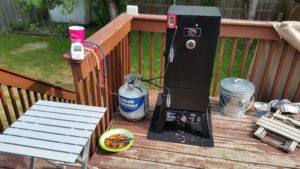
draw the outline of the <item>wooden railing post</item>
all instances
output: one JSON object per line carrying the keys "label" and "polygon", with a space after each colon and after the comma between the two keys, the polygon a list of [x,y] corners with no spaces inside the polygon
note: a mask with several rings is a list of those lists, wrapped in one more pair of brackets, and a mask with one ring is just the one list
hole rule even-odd
{"label": "wooden railing post", "polygon": [[[87,41],[93,42],[101,47],[98,52],[94,50],[94,53],[90,51],[85,50],[85,59],[81,61],[72,61],[69,53],[64,55],[65,60],[70,61],[76,94],[77,103],[81,104],[103,106],[107,107],[107,111],[104,115],[92,137],[90,152],[90,156],[96,150],[97,142],[96,140],[105,129],[108,128],[110,122],[117,109],[117,101],[118,99],[116,94],[121,83],[123,82],[124,74],[130,72],[130,39],[128,35],[131,30],[131,24],[132,16],[124,14],[122,14],[107,25],[88,38]],[[100,69],[98,69],[98,64],[100,65]],[[100,57],[97,53],[101,53]]]}

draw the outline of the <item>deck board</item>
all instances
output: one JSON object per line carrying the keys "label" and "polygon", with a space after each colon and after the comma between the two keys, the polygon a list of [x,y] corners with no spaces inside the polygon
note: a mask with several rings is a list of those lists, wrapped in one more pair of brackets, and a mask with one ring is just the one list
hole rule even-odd
{"label": "deck board", "polygon": [[[171,167],[206,168],[300,168],[300,149],[298,148],[292,153],[287,153],[264,143],[254,137],[253,133],[256,128],[255,122],[260,118],[253,116],[246,116],[242,118],[232,118],[219,115],[214,98],[211,99],[213,103],[212,114],[212,118],[213,132],[215,144],[214,148],[207,148],[189,145],[149,140],[146,138],[155,104],[157,93],[153,92],[150,95],[150,111],[145,119],[137,122],[132,122],[127,120],[119,115],[115,116],[111,126],[112,128],[117,127],[127,128],[133,132],[136,137],[134,145],[128,151],[113,154],[101,151],[94,155],[91,161],[92,164],[96,164],[100,166],[108,166],[112,168],[132,168],[130,164],[135,165],[133,168],[168,168],[166,165],[174,165]],[[152,163],[156,163],[154,164],[159,167],[152,167]],[[123,167],[119,164],[125,164]]]}
{"label": "deck board", "polygon": [[[151,121],[152,114],[155,107],[157,92],[150,92],[150,111],[145,119],[135,122],[129,121],[118,115],[112,120],[111,127],[119,127],[126,128],[132,131],[136,137],[134,145],[128,150],[120,153],[109,153],[101,150],[93,155],[90,164],[99,168],[116,169],[158,169],[162,168],[169,169],[213,168],[256,168],[260,169],[271,168],[300,168],[300,148],[298,148],[292,153],[286,153],[281,150],[268,145],[255,138],[252,133],[256,130],[255,122],[260,118],[253,116],[247,116],[238,119],[223,116],[218,114],[217,105],[215,98],[211,98],[212,106],[212,120],[214,140],[215,146],[212,148],[208,148],[189,145],[149,140],[146,138]],[[29,163],[29,158],[7,154],[0,154],[0,167],[13,168],[27,168]],[[44,160],[37,160],[37,169],[44,168],[53,169],[57,167]],[[69,168],[78,168],[79,167],[66,167]]]}

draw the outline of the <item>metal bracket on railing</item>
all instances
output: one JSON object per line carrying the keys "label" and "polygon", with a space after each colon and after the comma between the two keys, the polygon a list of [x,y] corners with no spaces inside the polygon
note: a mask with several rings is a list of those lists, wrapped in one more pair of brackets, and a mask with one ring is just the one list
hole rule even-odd
{"label": "metal bracket on railing", "polygon": [[[294,151],[300,141],[300,122],[286,116],[282,115],[280,111],[278,109],[273,115],[271,118],[263,117],[260,118],[256,124],[260,127],[255,131],[254,135],[260,139],[264,142],[278,148],[280,148],[286,151],[290,152]],[[272,139],[267,139],[266,137],[267,135],[272,137]],[[279,142],[278,141],[284,142],[283,143],[283,144]]]}

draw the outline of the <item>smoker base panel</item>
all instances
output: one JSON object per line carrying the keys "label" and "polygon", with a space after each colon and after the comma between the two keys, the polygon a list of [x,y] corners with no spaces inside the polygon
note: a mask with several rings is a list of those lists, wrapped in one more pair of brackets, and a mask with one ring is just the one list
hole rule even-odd
{"label": "smoker base panel", "polygon": [[[205,138],[201,137],[201,133],[196,131],[193,132],[190,128],[181,128],[170,123],[166,122],[164,129],[162,133],[158,133],[154,132],[155,127],[160,111],[160,106],[161,105],[157,104],[156,105],[150,127],[148,133],[147,138],[151,140],[164,141],[169,142],[186,144],[207,147],[213,147],[214,145],[213,139],[212,130],[210,130],[210,139]],[[208,113],[209,119],[208,117],[209,121],[208,122],[210,127],[208,128],[212,129],[212,125],[211,120],[210,113]]]}

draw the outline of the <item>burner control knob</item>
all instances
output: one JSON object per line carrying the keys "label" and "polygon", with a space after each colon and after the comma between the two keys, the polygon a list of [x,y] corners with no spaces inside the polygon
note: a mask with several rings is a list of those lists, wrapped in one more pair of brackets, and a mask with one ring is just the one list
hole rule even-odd
{"label": "burner control knob", "polygon": [[195,40],[188,40],[186,43],[186,47],[189,49],[194,49],[196,47],[196,43]]}

